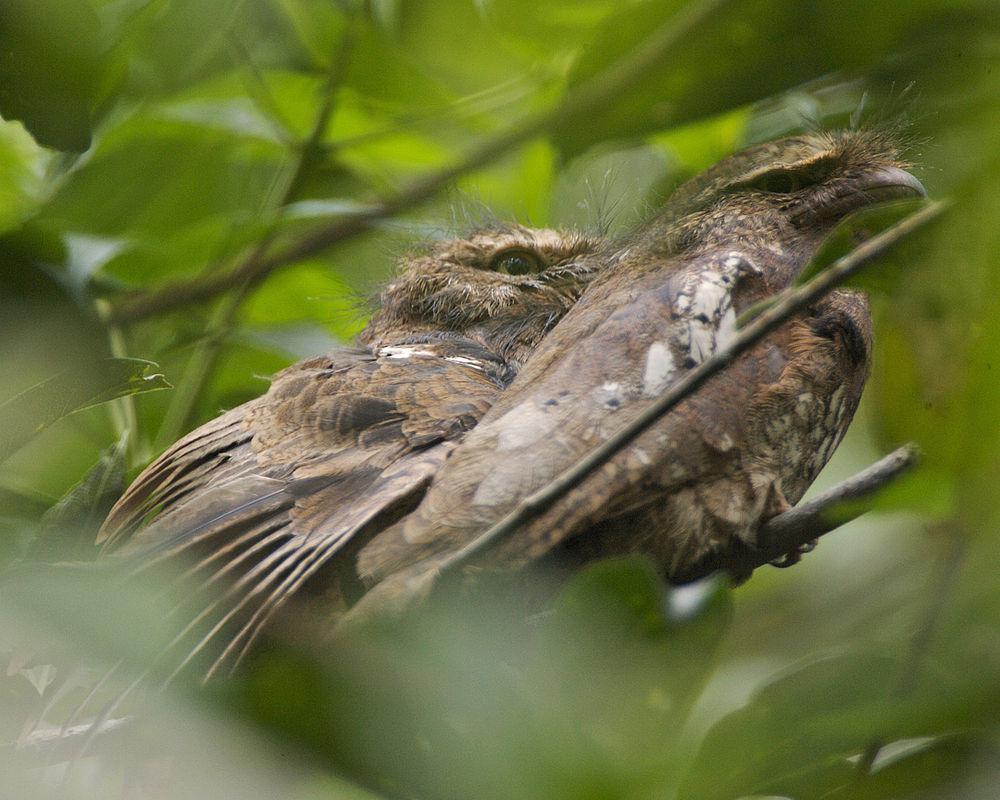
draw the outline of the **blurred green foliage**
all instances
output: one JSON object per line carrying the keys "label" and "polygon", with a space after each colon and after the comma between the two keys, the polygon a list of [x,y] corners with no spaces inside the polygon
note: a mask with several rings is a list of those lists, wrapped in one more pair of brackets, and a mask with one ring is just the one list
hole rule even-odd
{"label": "blurred green foliage", "polygon": [[[594,565],[563,589],[550,616],[531,620],[488,602],[447,605],[396,628],[333,644],[311,631],[269,643],[238,680],[205,693],[183,684],[146,700],[132,731],[87,745],[113,765],[103,773],[86,757],[73,768],[8,769],[4,748],[2,797],[78,796],[699,798],[988,798],[1000,782],[1000,602],[996,587],[1000,521],[1000,133],[1000,15],[993,0],[822,2],[818,0],[548,0],[6,0],[0,16],[0,563],[88,559],[94,528],[124,481],[181,433],[264,390],[269,374],[296,359],[348,342],[364,323],[369,299],[409,242],[466,228],[493,215],[533,224],[626,228],[683,179],[746,144],[816,125],[900,124],[929,194],[954,200],[945,218],[906,242],[864,279],[876,309],[876,364],[859,418],[820,485],[839,480],[894,444],[913,439],[925,451],[923,467],[882,497],[883,510],[840,529],[793,571],[761,571],[735,592],[713,583],[668,592],[639,560]],[[0,729],[3,741],[64,721],[96,680],[66,665],[123,663],[107,686],[124,685],[164,646],[164,596],[22,568],[0,597]],[[626,91],[599,109],[557,125],[454,182],[454,188],[379,223],[367,234],[279,268],[257,285],[122,325],[107,324],[108,310],[169,282],[222,273],[259,248],[279,247],[457,161],[474,147],[557,105],[577,87],[604,81],[649,38],[683,14],[705,15]],[[174,389],[133,395],[154,385],[138,359],[153,361]]]}

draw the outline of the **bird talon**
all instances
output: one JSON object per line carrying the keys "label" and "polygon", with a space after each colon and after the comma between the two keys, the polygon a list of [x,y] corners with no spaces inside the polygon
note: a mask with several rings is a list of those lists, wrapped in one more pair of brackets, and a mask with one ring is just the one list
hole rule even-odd
{"label": "bird talon", "polygon": [[796,548],[780,557],[769,562],[773,566],[779,568],[787,568],[793,566],[801,561],[803,555],[812,551],[816,548],[817,542],[815,539],[797,546]]}

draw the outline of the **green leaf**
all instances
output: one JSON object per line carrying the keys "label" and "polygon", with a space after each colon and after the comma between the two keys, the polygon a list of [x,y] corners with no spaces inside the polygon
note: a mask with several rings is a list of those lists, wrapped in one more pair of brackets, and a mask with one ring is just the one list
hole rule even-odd
{"label": "green leaf", "polygon": [[278,0],[278,5],[284,13],[304,48],[317,65],[326,65],[335,53],[335,48],[339,43],[345,27],[344,15],[341,9],[325,0]]}
{"label": "green leaf", "polygon": [[394,122],[395,117],[378,108],[372,109],[368,100],[351,89],[341,92],[336,114],[331,125],[330,138],[337,151],[338,162],[375,185],[381,184],[387,189],[394,185],[384,176],[391,176],[396,181],[403,177],[440,167],[453,158],[453,150],[445,146],[444,133],[433,116],[424,127],[431,129],[426,132]]}
{"label": "green leaf", "polygon": [[0,486],[0,516],[24,520],[39,519],[51,507],[52,500],[31,493],[27,493],[6,487]]}
{"label": "green leaf", "polygon": [[563,623],[578,624],[582,619],[587,624],[617,632],[625,638],[635,633],[646,635],[667,633],[671,625],[666,615],[667,603],[666,593],[650,562],[643,558],[622,558],[600,562],[585,569],[573,579],[559,597],[551,625]]}
{"label": "green leaf", "polygon": [[0,122],[0,233],[9,230],[29,217],[41,200],[43,189],[42,170],[47,160],[46,155],[19,124]]}
{"label": "green leaf", "polygon": [[667,589],[647,558],[629,557],[602,561],[582,569],[559,596],[543,630],[543,649],[552,684],[545,692],[548,708],[565,730],[601,730],[597,750],[609,775],[636,776],[653,765],[664,776],[674,776],[681,765],[679,740],[692,707],[716,668],[716,654],[729,631],[733,613],[731,595],[724,581],[709,581],[680,589]]}
{"label": "green leaf", "polygon": [[709,732],[678,796],[683,800],[720,800],[751,794],[799,796],[812,779],[833,769],[832,777],[844,777],[843,762],[856,757],[873,742],[945,734],[955,726],[975,724],[975,719],[989,719],[996,702],[988,700],[991,691],[972,676],[949,683],[936,674],[902,692],[913,664],[893,656],[862,650],[824,658],[794,669],[765,686],[744,707],[719,721]]}
{"label": "green leaf", "polygon": [[48,562],[89,560],[96,555],[95,538],[98,528],[113,504],[125,489],[126,447],[128,434],[124,433],[118,442],[102,452],[99,460],[42,518],[38,533],[27,553],[29,558]]}
{"label": "green leaf", "polygon": [[512,43],[502,27],[493,23],[491,16],[484,5],[461,0],[410,0],[399,5],[399,13],[392,27],[399,48],[414,60],[422,73],[433,76],[439,84],[446,86],[457,95],[465,96],[516,80],[531,68],[533,59]]}
{"label": "green leaf", "polygon": [[506,36],[514,36],[541,55],[552,55],[554,48],[574,49],[584,46],[610,15],[625,6],[637,6],[641,1],[634,0],[550,0],[543,5],[529,0],[493,0],[486,8],[489,18],[495,27]]}
{"label": "green leaf", "polygon": [[23,556],[34,538],[38,522],[52,503],[51,499],[37,494],[24,492],[5,486],[0,486],[0,568],[6,567],[8,563]]}
{"label": "green leaf", "polygon": [[[975,777],[989,783],[996,782],[995,767],[998,755],[996,745],[967,734],[953,734],[937,737],[928,737],[890,742],[879,749],[869,770],[861,773],[855,766],[847,780],[841,781],[839,787],[825,796],[829,800],[883,800],[887,798],[930,796],[929,791],[938,796],[968,797],[962,789]],[[816,785],[803,782],[803,793]]]}
{"label": "green leaf", "polygon": [[453,95],[428,76],[411,53],[401,47],[383,30],[371,24],[360,26],[353,56],[347,73],[345,85],[377,106],[425,112],[429,109],[443,109]]}
{"label": "green leaf", "polygon": [[[924,200],[903,200],[875,205],[852,213],[842,220],[826,238],[810,262],[797,277],[796,286],[806,283],[836,261],[854,250],[858,245],[899,222],[926,204]],[[867,266],[843,285],[860,288],[888,290],[902,277],[903,269],[898,259],[890,256],[881,258],[878,266]]]}
{"label": "green leaf", "polygon": [[[612,139],[628,139],[742,106],[834,72],[850,73],[870,67],[912,37],[916,39],[943,11],[936,0],[918,0],[908,3],[875,3],[859,0],[831,4],[812,0],[750,0],[721,3],[688,35],[674,45],[644,77],[616,100],[612,111],[590,117],[585,125],[573,124],[557,131],[556,146],[567,156],[581,152],[595,143]],[[676,17],[691,2],[650,0],[640,5],[625,7],[601,26],[599,35],[585,50],[570,75],[570,87],[585,83],[630,54],[639,43]],[[955,5],[971,7],[988,4],[969,2]]]}
{"label": "green leaf", "polygon": [[54,376],[32,387],[0,404],[0,458],[10,454],[53,423],[74,412],[121,397],[172,387],[161,373],[145,374],[157,364],[146,360],[131,358],[110,358],[95,362],[86,369],[67,371]]}
{"label": "green leaf", "polygon": [[0,115],[9,120],[20,120],[41,144],[63,150],[83,151],[91,144],[91,98],[100,80],[102,67],[98,51],[98,19],[91,4],[85,0],[7,0],[0,19]]}
{"label": "green leaf", "polygon": [[[211,124],[204,120],[176,119],[167,114],[148,113],[131,117],[105,132],[89,159],[69,175],[41,213],[48,225],[93,235],[150,238],[172,237],[192,226],[204,226],[206,220],[219,215],[230,223],[247,223],[260,212],[270,190],[289,162],[290,154],[273,141]],[[217,105],[216,111],[220,118],[228,112]]]}
{"label": "green leaf", "polygon": [[[132,3],[133,8],[126,7],[119,21],[104,32],[111,45],[109,59],[113,58],[120,73],[120,86],[114,88],[124,94],[140,94],[145,100],[158,93],[166,93],[198,82],[208,76],[231,68],[234,57],[233,44],[235,38],[244,35],[258,23],[260,3],[243,0],[215,0],[211,2],[196,0],[173,0],[172,2]],[[282,32],[272,27],[270,34],[276,38]],[[104,8],[104,17],[110,17],[108,10]]]}

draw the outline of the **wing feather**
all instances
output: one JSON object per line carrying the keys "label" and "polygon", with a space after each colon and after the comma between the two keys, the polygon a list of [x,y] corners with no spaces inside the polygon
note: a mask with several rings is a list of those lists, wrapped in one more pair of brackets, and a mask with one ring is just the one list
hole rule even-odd
{"label": "wing feather", "polygon": [[110,513],[98,537],[104,549],[142,569],[180,557],[187,559],[186,578],[221,588],[223,595],[197,608],[178,639],[198,637],[183,663],[217,639],[228,642],[216,663],[241,653],[282,601],[297,590],[355,536],[370,537],[415,507],[455,443],[488,410],[503,388],[494,370],[484,368],[478,345],[473,353],[459,340],[420,346],[420,353],[400,359],[398,347],[385,356],[365,350],[346,350],[298,364],[277,375],[268,393],[217,418],[172,446],[140,475]]}

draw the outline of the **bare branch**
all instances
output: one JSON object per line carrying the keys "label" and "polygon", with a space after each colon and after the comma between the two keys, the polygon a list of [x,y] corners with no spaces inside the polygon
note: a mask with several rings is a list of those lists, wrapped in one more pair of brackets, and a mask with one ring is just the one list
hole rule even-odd
{"label": "bare branch", "polygon": [[473,541],[439,562],[436,571],[444,571],[461,565],[503,540],[528,521],[540,515],[582,482],[592,473],[735,360],[794,315],[818,300],[906,236],[939,216],[946,207],[941,201],[929,204],[859,246],[803,285],[792,287],[776,296],[773,303],[745,325],[730,341],[728,345],[688,372],[668,389],[638,417],[548,484],[522,500],[518,506]]}
{"label": "bare branch", "polygon": [[139,320],[212,298],[244,283],[254,285],[279,268],[317,254],[333,245],[362,234],[381,221],[420,205],[459,177],[487,165],[514,148],[556,127],[578,119],[610,103],[650,71],[665,54],[703,22],[734,0],[706,0],[686,6],[627,56],[590,80],[569,91],[556,108],[530,115],[519,124],[489,139],[452,165],[417,179],[394,195],[373,203],[367,208],[318,226],[276,252],[265,254],[256,249],[231,270],[165,286],[161,289],[119,303],[109,311],[108,321],[118,324]]}
{"label": "bare branch", "polygon": [[[816,497],[769,520],[758,531],[754,563],[747,565],[753,568],[759,567],[801,547],[869,511],[865,504],[884,487],[918,463],[918,451],[913,445],[905,445],[861,472],[838,484]],[[859,504],[846,509],[844,504]]]}
{"label": "bare branch", "polygon": [[[909,444],[899,448],[864,470],[832,487],[814,498],[768,520],[756,531],[754,546],[738,542],[727,551],[694,564],[674,579],[681,583],[702,579],[720,568],[740,579],[748,578],[757,568],[780,561],[802,552],[820,537],[861,516],[871,510],[871,501],[882,489],[918,463],[919,453],[915,445]],[[787,560],[789,566],[799,558]]]}

